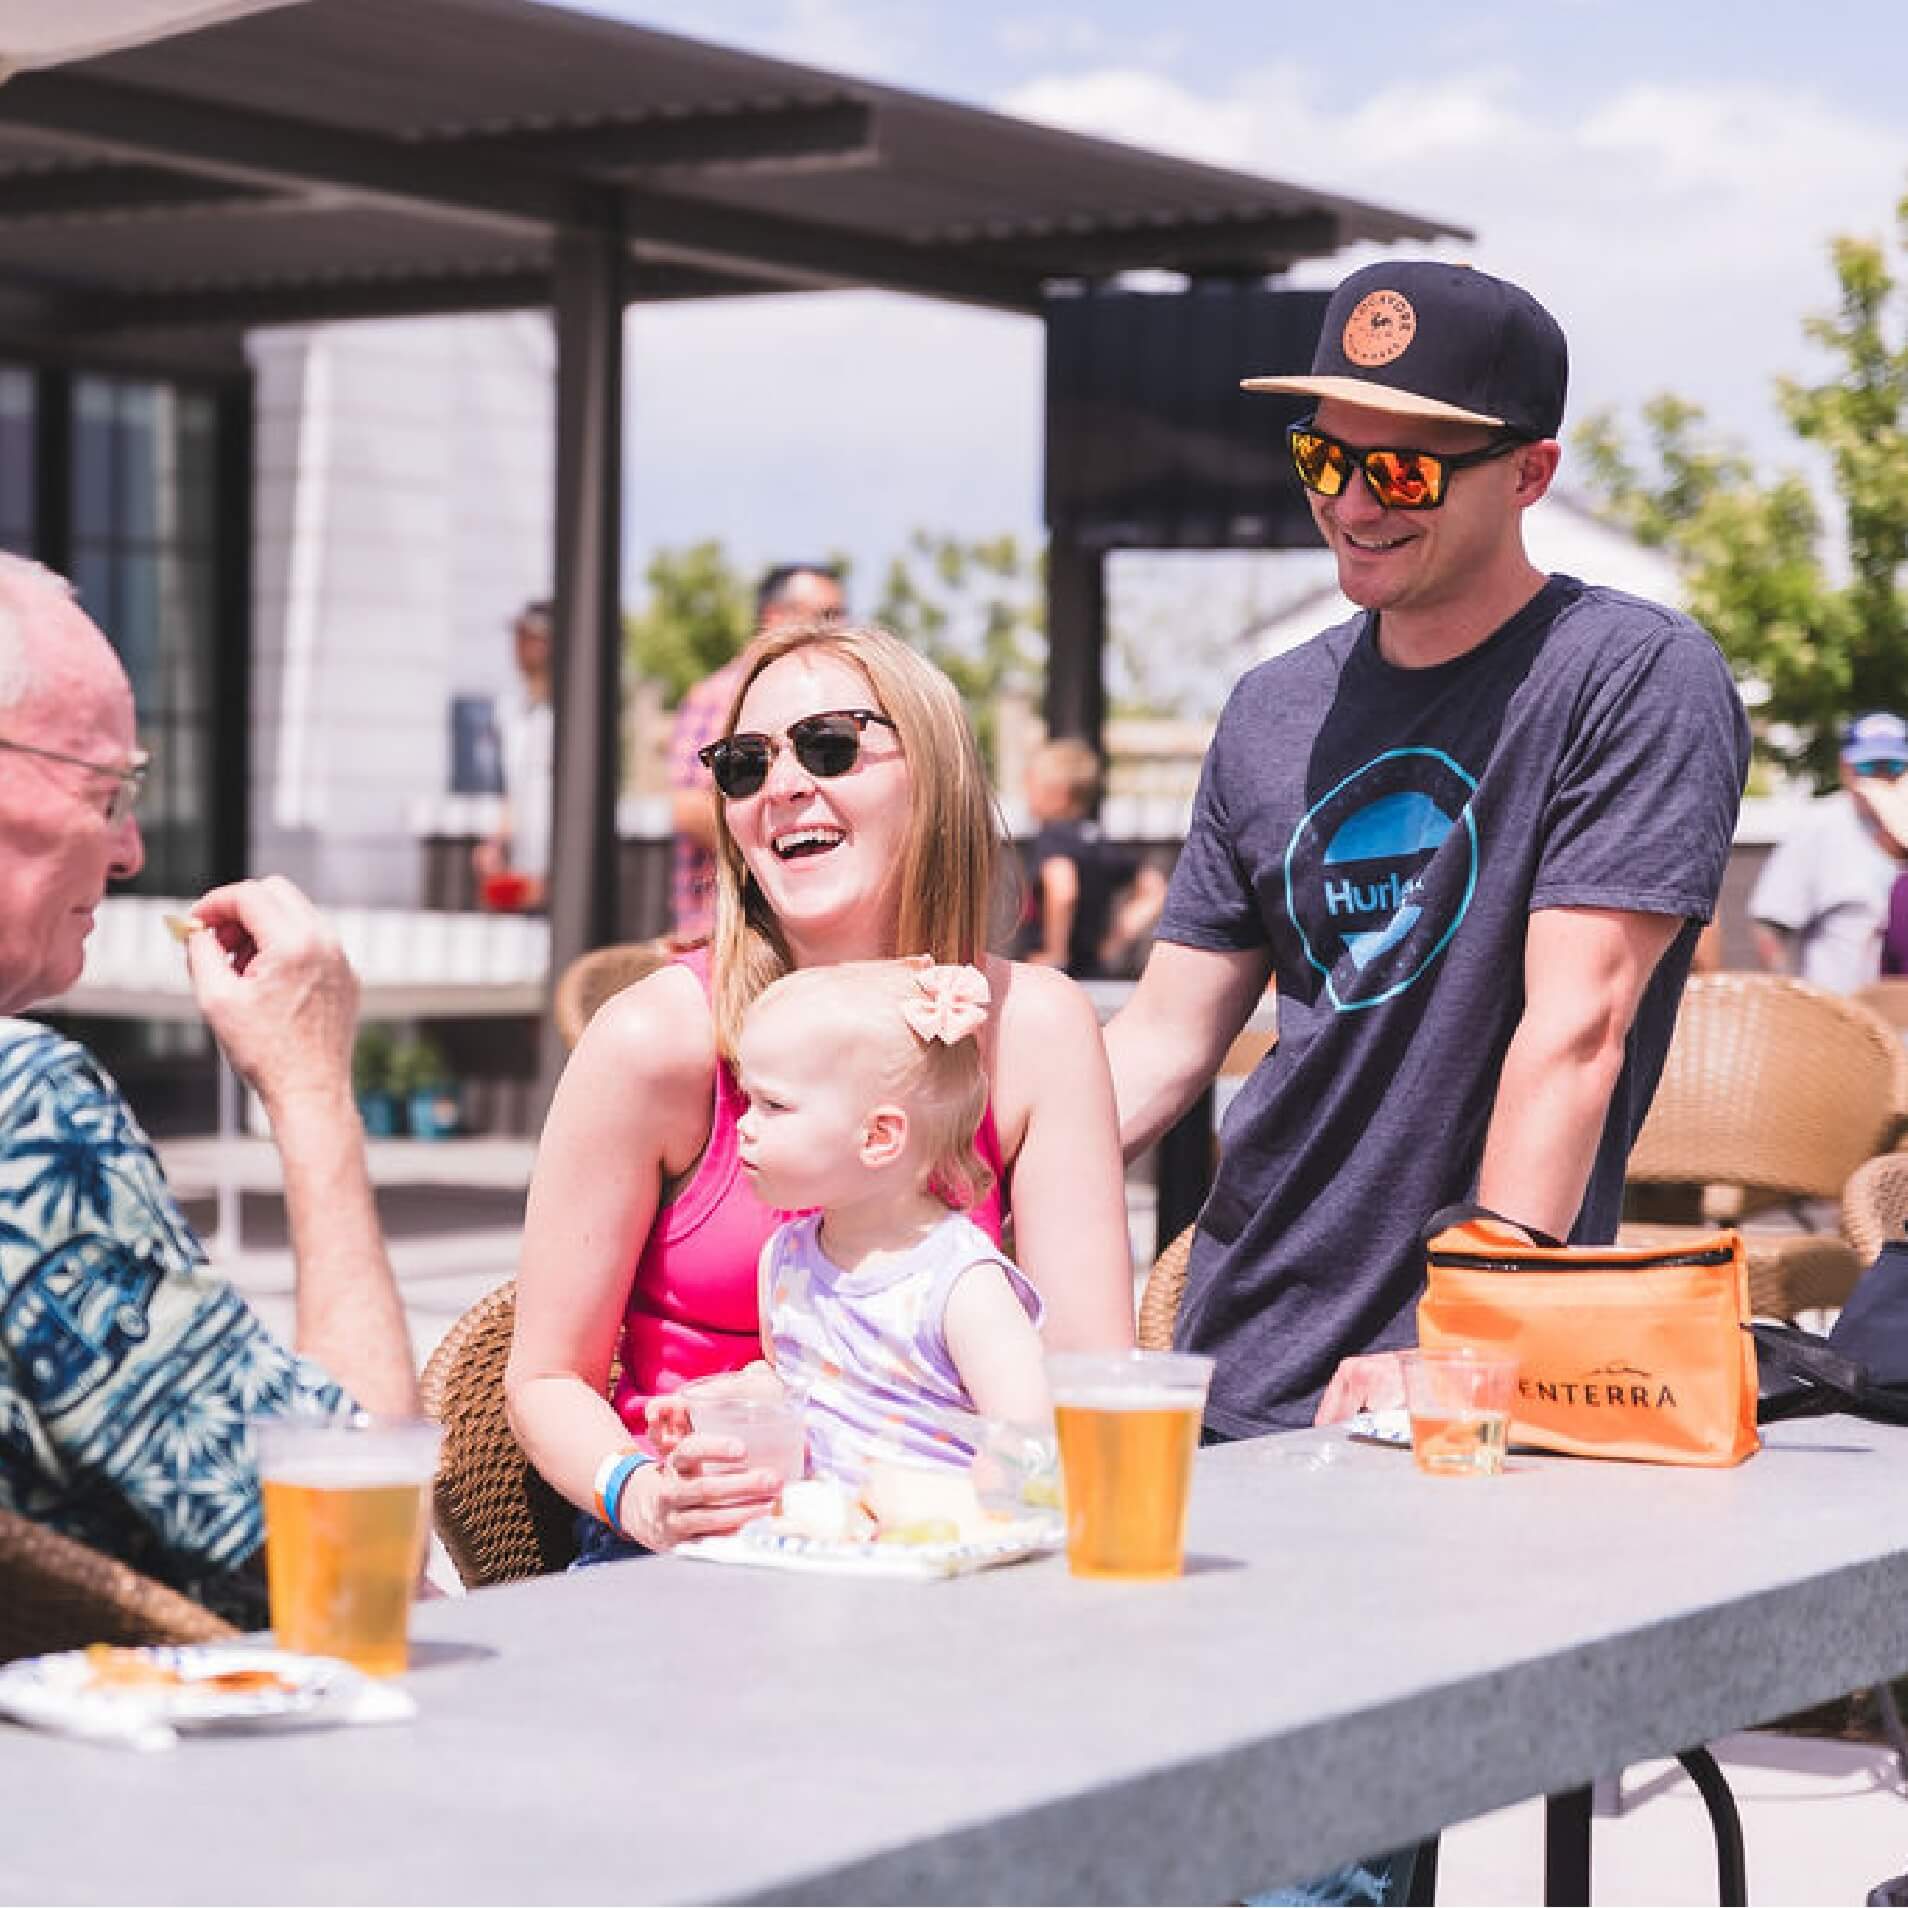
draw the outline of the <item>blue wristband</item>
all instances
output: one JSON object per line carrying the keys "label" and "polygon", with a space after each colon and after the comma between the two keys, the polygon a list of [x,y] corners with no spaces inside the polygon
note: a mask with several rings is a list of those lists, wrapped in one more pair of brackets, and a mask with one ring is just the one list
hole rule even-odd
{"label": "blue wristband", "polygon": [[652,1455],[637,1450],[620,1455],[602,1478],[598,1491],[602,1521],[611,1529],[621,1534],[620,1502],[630,1480],[637,1472],[657,1461]]}

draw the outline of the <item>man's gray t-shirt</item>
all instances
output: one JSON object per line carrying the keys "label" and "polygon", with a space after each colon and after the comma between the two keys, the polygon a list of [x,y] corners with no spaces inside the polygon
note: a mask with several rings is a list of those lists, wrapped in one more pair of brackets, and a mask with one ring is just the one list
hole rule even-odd
{"label": "man's gray t-shirt", "polygon": [[1748,729],[1739,698],[1715,642],[1686,616],[1642,600],[1554,576],[1524,610],[1464,657],[1429,669],[1399,670],[1378,654],[1375,617],[1363,614],[1243,677],[1222,713],[1158,933],[1163,940],[1224,952],[1270,949],[1278,1003],[1278,1043],[1237,1094],[1224,1122],[1217,1182],[1201,1216],[1176,1334],[1179,1345],[1218,1356],[1208,1422],[1229,1436],[1306,1423],[1341,1357],[1414,1343],[1425,1220],[1473,1191],[1504,1054],[1522,1011],[1526,919],[1536,909],[1579,907],[1680,915],[1686,923],[1649,984],[1632,1030],[1575,1237],[1610,1239],[1618,1222],[1624,1164],[1658,1078],[1700,923],[1710,916],[1728,855],[1748,759]]}

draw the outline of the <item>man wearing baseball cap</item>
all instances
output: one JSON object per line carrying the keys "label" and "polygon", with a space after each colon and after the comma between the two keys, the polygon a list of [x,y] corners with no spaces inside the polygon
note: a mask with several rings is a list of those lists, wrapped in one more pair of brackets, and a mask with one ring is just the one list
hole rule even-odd
{"label": "man wearing baseball cap", "polygon": [[1523,517],[1556,476],[1568,373],[1563,331],[1529,292],[1464,266],[1422,261],[1375,264],[1348,277],[1331,299],[1310,375],[1247,378],[1246,390],[1304,395],[1314,406],[1287,434],[1292,463],[1356,616],[1245,675],[1221,715],[1150,963],[1108,1038],[1128,1150],[1148,1144],[1194,1101],[1269,982],[1277,987],[1278,1041],[1228,1111],[1215,1184],[1198,1224],[1176,1339],[1218,1359],[1206,1426],[1214,1437],[1241,1437],[1402,1403],[1397,1349],[1414,1343],[1426,1221],[1466,1198],[1555,1236],[1607,1241],[1617,1227],[1625,1161],[1659,1075],[1695,941],[1720,888],[1749,757],[1748,723],[1723,658],[1705,631],[1675,610],[1534,567],[1524,549]]}
{"label": "man wearing baseball cap", "polygon": [[1837,992],[1849,993],[1878,979],[1891,890],[1904,865],[1904,852],[1869,796],[1878,788],[1890,791],[1908,772],[1908,722],[1888,710],[1854,716],[1843,727],[1839,759],[1840,789],[1816,801],[1771,854],[1752,891],[1749,908],[1757,955],[1763,966]]}

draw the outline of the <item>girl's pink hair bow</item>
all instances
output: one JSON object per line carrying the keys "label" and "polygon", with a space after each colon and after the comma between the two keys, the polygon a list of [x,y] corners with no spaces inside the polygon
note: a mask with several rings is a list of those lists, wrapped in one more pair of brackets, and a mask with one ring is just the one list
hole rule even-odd
{"label": "girl's pink hair bow", "polygon": [[901,1010],[911,1030],[925,1042],[939,1040],[950,1046],[976,1033],[985,1023],[991,996],[987,978],[972,965],[937,965],[924,967],[916,975],[917,996],[904,1002]]}

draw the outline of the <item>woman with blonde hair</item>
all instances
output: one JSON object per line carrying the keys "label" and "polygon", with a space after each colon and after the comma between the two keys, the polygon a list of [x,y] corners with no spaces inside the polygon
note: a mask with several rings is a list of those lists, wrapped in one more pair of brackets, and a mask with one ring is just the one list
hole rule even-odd
{"label": "woman with blonde hair", "polygon": [[1011,1202],[1014,1257],[1040,1293],[1048,1349],[1111,1349],[1132,1343],[1130,1268],[1114,1101],[1095,1016],[1084,994],[1063,976],[987,953],[1001,830],[959,696],[940,672],[885,630],[828,623],[776,631],[751,649],[725,733],[704,752],[720,801],[715,939],[613,998],[593,1018],[562,1077],[543,1135],[530,1192],[507,1388],[512,1424],[537,1470],[594,1519],[591,1534],[653,1550],[735,1527],[770,1508],[780,1480],[743,1466],[738,1443],[692,1434],[657,1465],[638,1447],[649,1399],[749,1362],[759,1351],[756,1260],[783,1214],[754,1201],[739,1167],[736,1127],[746,1105],[732,1071],[743,1018],[756,995],[792,969],[912,954],[983,969],[994,1006],[981,1040],[990,1094],[974,1143],[998,1183],[971,1216],[997,1242]]}

